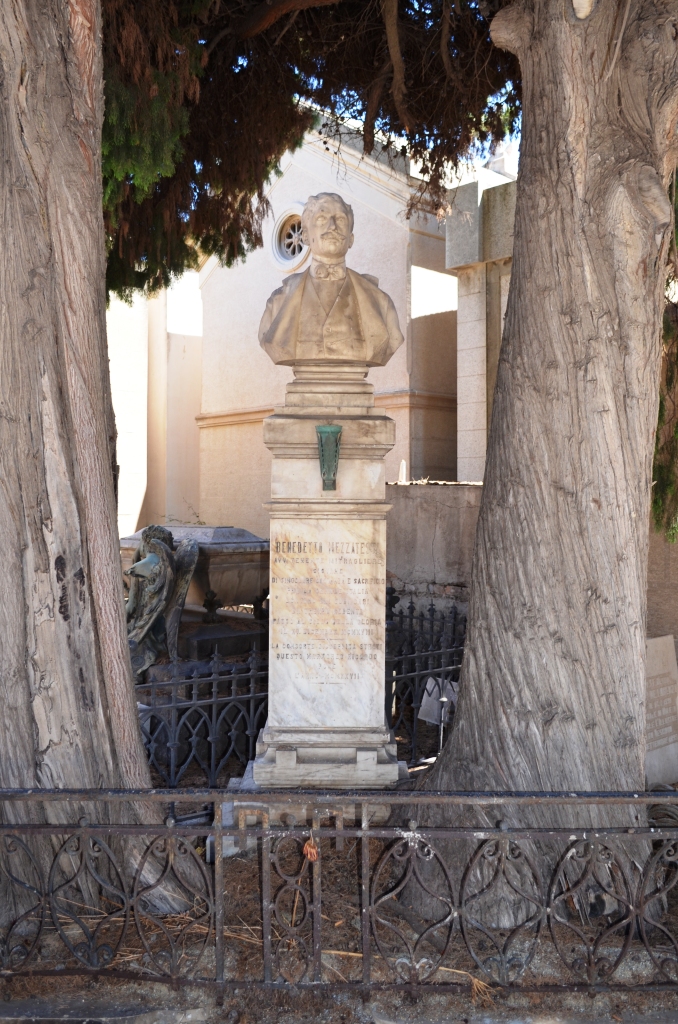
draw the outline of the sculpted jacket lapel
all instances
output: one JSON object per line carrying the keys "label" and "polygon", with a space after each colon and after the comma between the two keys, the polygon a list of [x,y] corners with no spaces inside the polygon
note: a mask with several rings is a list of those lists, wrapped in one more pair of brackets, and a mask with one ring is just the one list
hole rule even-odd
{"label": "sculpted jacket lapel", "polygon": [[357,297],[347,273],[343,283],[341,289],[326,321],[325,351],[326,355],[337,356],[360,360],[364,357],[365,345],[361,329],[361,320],[358,308]]}
{"label": "sculpted jacket lapel", "polygon": [[305,272],[288,279],[280,290],[281,294],[278,300],[280,307],[275,314],[264,340],[265,346],[276,350],[276,360],[293,361],[296,357],[296,344],[299,333],[300,315],[305,283],[309,275],[308,268]]}
{"label": "sculpted jacket lapel", "polygon": [[369,361],[380,361],[389,349],[389,332],[384,319],[385,312],[380,301],[380,293],[377,287],[367,278],[348,269],[347,275],[353,287],[356,308],[360,323],[358,329],[365,343]]}

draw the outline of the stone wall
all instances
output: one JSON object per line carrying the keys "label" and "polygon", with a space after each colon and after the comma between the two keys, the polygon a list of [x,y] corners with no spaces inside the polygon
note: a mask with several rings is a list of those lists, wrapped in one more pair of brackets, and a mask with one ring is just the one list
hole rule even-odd
{"label": "stone wall", "polygon": [[[453,602],[463,607],[468,599],[475,532],[482,491],[481,484],[441,482],[403,485],[387,484],[386,498],[393,506],[387,521],[387,577],[405,605],[412,598],[417,610],[425,609],[432,600],[437,607],[446,608]],[[671,544],[651,528],[649,549],[647,635],[652,638],[671,634],[678,639],[678,543]]]}
{"label": "stone wall", "polygon": [[652,638],[671,634],[678,639],[678,543],[671,544],[651,528],[650,535],[648,580],[647,636]]}
{"label": "stone wall", "polygon": [[401,596],[401,603],[407,604],[411,598],[418,610],[425,609],[432,600],[437,607],[448,608],[452,602],[464,608],[468,600],[474,539],[482,489],[482,484],[447,482],[386,484],[386,500],[393,505],[387,521],[387,581]]}

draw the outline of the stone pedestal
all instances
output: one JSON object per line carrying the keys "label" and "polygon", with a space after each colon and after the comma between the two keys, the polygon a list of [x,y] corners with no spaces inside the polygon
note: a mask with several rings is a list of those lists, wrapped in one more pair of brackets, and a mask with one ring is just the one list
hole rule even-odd
{"label": "stone pedestal", "polygon": [[[395,442],[395,423],[374,410],[373,385],[366,383],[367,365],[322,363],[295,367],[295,380],[287,386],[286,404],[264,422],[264,442],[272,453],[271,546],[269,704],[268,722],[260,734],[253,772],[254,782],[261,787],[384,788],[407,776],[406,766],[398,763],[394,739],[386,725],[384,702],[385,649],[386,519],[384,457]],[[323,489],[316,425],[341,426],[340,451],[335,490]]]}

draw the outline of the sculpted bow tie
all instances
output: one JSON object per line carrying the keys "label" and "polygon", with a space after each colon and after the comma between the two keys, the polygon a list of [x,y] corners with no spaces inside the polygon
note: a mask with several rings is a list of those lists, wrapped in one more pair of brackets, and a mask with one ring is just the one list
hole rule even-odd
{"label": "sculpted bow tie", "polygon": [[313,268],[312,272],[315,279],[320,280],[342,281],[346,275],[346,267],[342,264],[337,264],[329,265],[321,263],[316,263]]}

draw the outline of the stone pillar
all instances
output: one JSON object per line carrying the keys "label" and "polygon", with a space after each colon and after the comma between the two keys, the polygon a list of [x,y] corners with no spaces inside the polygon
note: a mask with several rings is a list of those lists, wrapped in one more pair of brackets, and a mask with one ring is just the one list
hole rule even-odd
{"label": "stone pillar", "polygon": [[[395,423],[374,409],[373,386],[366,381],[367,365],[319,363],[295,367],[295,380],[287,386],[286,403],[264,422],[264,442],[272,453],[271,543],[269,717],[259,739],[253,771],[255,784],[263,787],[382,788],[394,784],[408,770],[397,762],[395,742],[385,718],[385,612],[386,518],[384,458],[395,442]],[[336,489],[325,489],[333,481],[322,478],[316,427],[329,424],[341,427]]]}
{"label": "stone pillar", "polygon": [[483,480],[489,423],[492,406],[508,287],[513,240],[516,187],[515,181],[504,182],[496,175],[497,181],[483,190],[477,181],[462,185],[450,193],[450,213],[446,220],[446,268],[458,276],[457,347],[457,477],[459,481],[478,482]]}
{"label": "stone pillar", "polygon": [[486,378],[487,356],[486,325],[486,264],[478,263],[458,272],[457,349],[457,478],[461,481],[483,481],[487,444],[487,389]]}
{"label": "stone pillar", "polygon": [[147,403],[147,480],[146,491],[140,512],[137,528],[152,524],[165,524],[167,512],[167,398],[168,376],[167,299],[164,288],[158,295],[148,301],[148,380]]}

